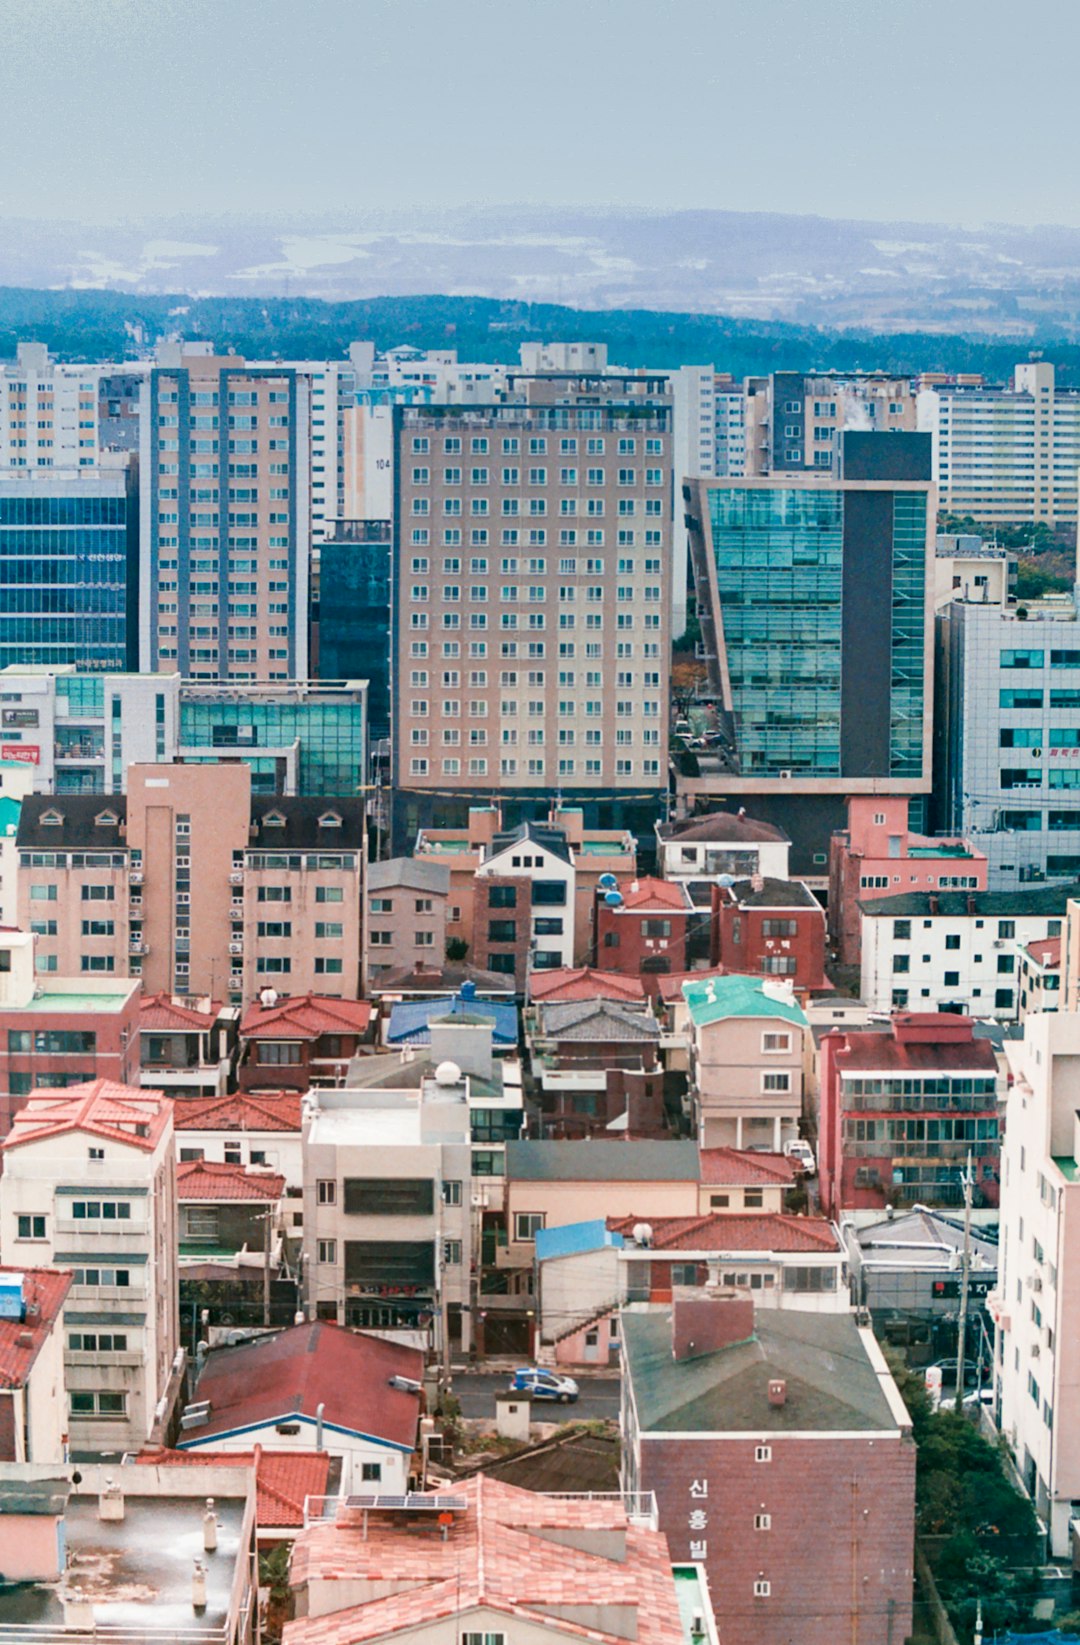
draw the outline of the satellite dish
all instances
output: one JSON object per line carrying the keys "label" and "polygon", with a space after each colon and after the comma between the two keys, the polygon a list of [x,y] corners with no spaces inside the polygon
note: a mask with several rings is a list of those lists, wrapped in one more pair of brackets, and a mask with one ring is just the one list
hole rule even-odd
{"label": "satellite dish", "polygon": [[605,872],[599,877],[598,886],[604,890],[612,890],[617,888],[617,881],[615,876],[609,872]]}
{"label": "satellite dish", "polygon": [[605,894],[604,902],[607,906],[613,908],[621,906],[623,902],[622,895],[617,891],[610,891]]}
{"label": "satellite dish", "polygon": [[735,881],[734,876],[725,873],[718,876],[716,882],[719,887],[728,888],[734,885]]}
{"label": "satellite dish", "polygon": [[652,1226],[645,1222],[640,1222],[633,1225],[632,1236],[636,1244],[643,1247],[647,1247],[651,1245],[653,1234]]}
{"label": "satellite dish", "polygon": [[462,1079],[462,1073],[458,1064],[448,1059],[439,1063],[435,1071],[435,1082],[441,1087],[453,1087],[459,1085]]}

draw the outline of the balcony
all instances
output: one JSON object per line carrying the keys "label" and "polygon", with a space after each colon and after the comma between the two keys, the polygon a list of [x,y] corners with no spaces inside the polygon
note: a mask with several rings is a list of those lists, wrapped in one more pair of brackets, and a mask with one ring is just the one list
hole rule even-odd
{"label": "balcony", "polygon": [[113,1303],[129,1302],[143,1304],[148,1300],[148,1292],[145,1282],[140,1285],[81,1285],[73,1284],[69,1293],[70,1302],[90,1302]]}
{"label": "balcony", "polygon": [[124,1351],[87,1351],[64,1349],[64,1364],[76,1369],[106,1367],[139,1369],[147,1363],[146,1349],[135,1349]]}
{"label": "balcony", "polygon": [[146,1221],[122,1220],[99,1218],[79,1218],[57,1215],[55,1222],[55,1232],[70,1235],[86,1235],[90,1236],[107,1235],[112,1239],[124,1240],[121,1250],[137,1249],[139,1245],[145,1244],[149,1237],[149,1228]]}

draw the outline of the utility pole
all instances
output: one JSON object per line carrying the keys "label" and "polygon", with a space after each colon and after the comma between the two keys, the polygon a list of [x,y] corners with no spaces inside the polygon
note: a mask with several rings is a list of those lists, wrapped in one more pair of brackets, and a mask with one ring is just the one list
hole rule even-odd
{"label": "utility pole", "polygon": [[958,1328],[957,1363],[957,1381],[955,1397],[955,1411],[960,1414],[963,1406],[966,1336],[971,1253],[970,1238],[973,1181],[972,1172],[972,1156],[969,1148],[964,1179],[964,1240],[963,1245],[961,1289]]}

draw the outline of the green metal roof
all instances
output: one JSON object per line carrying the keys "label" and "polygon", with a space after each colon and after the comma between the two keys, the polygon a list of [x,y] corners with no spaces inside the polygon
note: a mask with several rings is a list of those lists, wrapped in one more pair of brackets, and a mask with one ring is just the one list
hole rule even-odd
{"label": "green metal roof", "polygon": [[1054,1163],[1062,1174],[1066,1181],[1075,1182],[1080,1179],[1080,1174],[1075,1159],[1067,1156],[1053,1156]]}
{"label": "green metal roof", "polygon": [[682,991],[695,1025],[701,1026],[732,1017],[778,1018],[807,1028],[808,1020],[797,1003],[783,999],[767,989],[767,980],[743,975],[731,975],[684,982]]}

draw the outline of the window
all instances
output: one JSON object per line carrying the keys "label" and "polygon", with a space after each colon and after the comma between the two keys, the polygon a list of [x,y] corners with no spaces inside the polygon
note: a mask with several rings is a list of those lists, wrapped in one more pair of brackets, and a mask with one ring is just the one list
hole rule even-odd
{"label": "window", "polygon": [[762,1053],[767,1054],[789,1053],[791,1049],[791,1034],[784,1032],[765,1032],[762,1037]]}
{"label": "window", "polygon": [[785,1093],[790,1091],[791,1085],[791,1077],[789,1072],[765,1072],[761,1074],[762,1091],[768,1093]]}
{"label": "window", "polygon": [[72,1417],[91,1418],[124,1418],[126,1414],[126,1394],[122,1392],[73,1390],[70,1394],[70,1413]]}
{"label": "window", "polygon": [[490,886],[488,900],[490,908],[511,908],[516,907],[517,897],[517,888],[511,885]]}
{"label": "window", "polygon": [[361,1476],[362,1482],[375,1483],[381,1482],[382,1477],[381,1468],[381,1463],[364,1462],[361,1466]]}
{"label": "window", "polygon": [[68,1347],[70,1351],[95,1353],[106,1352],[126,1352],[128,1348],[128,1338],[126,1333],[100,1332],[70,1332],[68,1339]]}
{"label": "window", "polygon": [[46,1219],[44,1215],[28,1215],[20,1214],[17,1219],[18,1239],[23,1240],[44,1240],[46,1236]]}
{"label": "window", "polygon": [[462,1182],[458,1180],[445,1180],[442,1185],[442,1199],[444,1204],[450,1206],[461,1206],[463,1202],[462,1195]]}
{"label": "window", "polygon": [[124,1201],[100,1200],[74,1200],[71,1207],[71,1216],[75,1220],[104,1221],[131,1220],[131,1203]]}
{"label": "window", "polygon": [[322,1239],[317,1242],[317,1259],[320,1264],[332,1264],[336,1262],[336,1240],[330,1239]]}
{"label": "window", "polygon": [[772,1453],[771,1446],[765,1445],[760,1445],[755,1448],[755,1461],[759,1463],[767,1463],[772,1461]]}
{"label": "window", "polygon": [[192,1242],[216,1244],[219,1238],[219,1215],[217,1206],[181,1206],[181,1239]]}
{"label": "window", "polygon": [[754,1516],[754,1529],[757,1531],[767,1531],[771,1530],[771,1515],[767,1513],[759,1513]]}
{"label": "window", "polygon": [[753,1589],[754,1597],[769,1597],[771,1593],[771,1585],[769,1581],[761,1578],[754,1580]]}
{"label": "window", "polygon": [[331,1206],[337,1204],[336,1181],[332,1179],[320,1179],[317,1183],[317,1204]]}
{"label": "window", "polygon": [[316,903],[340,903],[344,901],[343,888],[332,886],[316,886]]}
{"label": "window", "polygon": [[462,1261],[462,1241],[455,1239],[449,1239],[443,1241],[443,1263],[447,1266],[460,1266]]}
{"label": "window", "polygon": [[515,1240],[521,1242],[533,1242],[537,1230],[545,1226],[546,1213],[519,1212],[515,1214]]}

